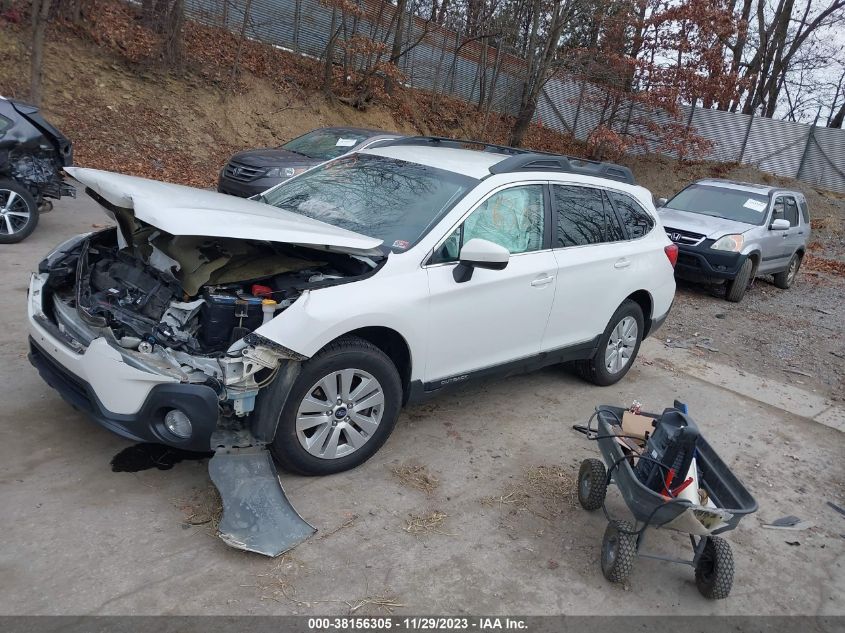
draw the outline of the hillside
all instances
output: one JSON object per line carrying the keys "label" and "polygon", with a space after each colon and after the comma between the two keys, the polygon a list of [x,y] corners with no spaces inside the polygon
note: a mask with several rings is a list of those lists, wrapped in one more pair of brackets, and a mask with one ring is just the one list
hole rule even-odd
{"label": "hillside", "polygon": [[[242,55],[235,62],[236,37],[220,30],[188,23],[185,69],[180,73],[163,72],[153,64],[150,41],[125,3],[98,1],[96,16],[82,27],[59,24],[51,27],[45,59],[45,114],[73,140],[77,164],[205,187],[214,185],[219,170],[229,155],[244,148],[276,145],[318,126],[346,124],[405,132],[504,141],[512,119],[494,114],[486,118],[472,106],[443,96],[436,100],[428,93],[403,89],[393,97],[381,94],[378,103],[362,111],[327,97],[319,88],[320,63],[251,41],[242,42]],[[795,185],[807,194],[825,254],[840,256],[845,215],[845,196],[820,191],[808,185],[775,177],[750,167],[703,162],[681,165],[664,157],[642,156],[625,159],[639,181],[657,196],[669,195],[696,178],[714,176]],[[0,21],[0,95],[25,98],[27,93],[28,52],[25,25]],[[580,155],[585,151],[582,144],[546,128],[534,126],[528,134],[526,145],[535,149]]]}

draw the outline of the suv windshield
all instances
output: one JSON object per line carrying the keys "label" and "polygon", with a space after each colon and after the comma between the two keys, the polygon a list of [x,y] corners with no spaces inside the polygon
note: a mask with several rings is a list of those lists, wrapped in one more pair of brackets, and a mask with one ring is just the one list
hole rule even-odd
{"label": "suv windshield", "polygon": [[768,196],[734,189],[706,185],[694,184],[681,191],[665,204],[666,208],[722,218],[755,225],[763,224],[768,206]]}
{"label": "suv windshield", "polygon": [[316,168],[263,194],[262,199],[268,204],[343,228],[383,240],[384,246],[400,253],[412,246],[478,181],[467,176],[425,165],[372,155],[355,154]]}
{"label": "suv windshield", "polygon": [[342,155],[366,139],[370,135],[358,132],[331,130],[316,130],[292,140],[280,147],[313,159],[322,160],[328,160]]}

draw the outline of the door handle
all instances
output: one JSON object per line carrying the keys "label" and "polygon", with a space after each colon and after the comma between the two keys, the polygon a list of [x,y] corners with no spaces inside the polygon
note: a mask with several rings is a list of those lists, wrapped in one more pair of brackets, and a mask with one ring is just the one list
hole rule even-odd
{"label": "door handle", "polygon": [[626,258],[622,258],[620,259],[614,263],[614,268],[619,269],[621,269],[629,267],[631,262]]}
{"label": "door handle", "polygon": [[554,276],[547,276],[538,278],[529,283],[533,287],[542,287],[547,285],[554,280]]}

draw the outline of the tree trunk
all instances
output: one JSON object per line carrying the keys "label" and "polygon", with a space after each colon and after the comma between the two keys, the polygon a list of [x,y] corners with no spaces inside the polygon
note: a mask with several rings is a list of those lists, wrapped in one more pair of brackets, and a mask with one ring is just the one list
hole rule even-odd
{"label": "tree trunk", "polygon": [[[398,61],[402,53],[403,40],[406,14],[407,0],[398,0],[396,10],[396,29],[394,35],[390,57],[390,63],[398,67]],[[384,83],[387,94],[393,95],[394,83],[390,77],[386,77]]]}
{"label": "tree trunk", "polygon": [[333,6],[330,27],[330,37],[326,47],[323,71],[323,79],[322,86],[323,92],[327,95],[332,95],[333,60],[334,56],[334,50],[337,37],[336,31],[337,15],[337,8]]}
{"label": "tree trunk", "polygon": [[837,113],[833,118],[830,123],[829,127],[834,128],[841,129],[843,126],[843,122],[845,122],[845,103],[844,101]]}
{"label": "tree trunk", "polygon": [[31,54],[30,99],[34,105],[40,106],[42,102],[43,82],[43,60],[46,31],[52,0],[32,0],[32,31]]}
{"label": "tree trunk", "polygon": [[[165,67],[177,70],[181,68],[183,59],[182,30],[184,22],[184,0],[173,0],[168,8],[162,27],[162,60]],[[244,15],[248,14],[248,8],[251,0],[247,0],[247,7]]]}

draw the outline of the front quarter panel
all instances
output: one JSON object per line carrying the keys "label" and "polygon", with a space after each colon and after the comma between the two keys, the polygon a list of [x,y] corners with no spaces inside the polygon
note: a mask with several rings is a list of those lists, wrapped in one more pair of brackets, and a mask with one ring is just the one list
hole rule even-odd
{"label": "front quarter panel", "polygon": [[412,252],[399,255],[391,255],[381,270],[368,278],[322,289],[306,291],[291,306],[268,323],[257,329],[257,333],[307,357],[312,357],[330,342],[345,334],[364,327],[384,327],[394,330],[404,338],[411,352],[412,379],[419,378],[425,365],[421,355],[427,334],[425,315],[428,307],[428,281],[424,270],[414,264]]}

